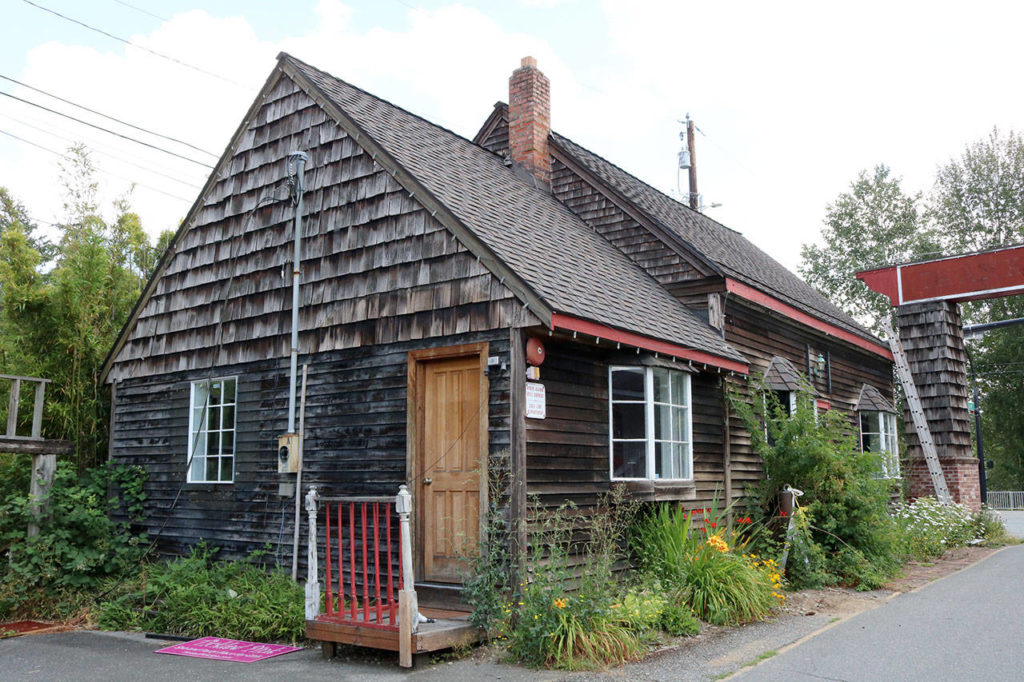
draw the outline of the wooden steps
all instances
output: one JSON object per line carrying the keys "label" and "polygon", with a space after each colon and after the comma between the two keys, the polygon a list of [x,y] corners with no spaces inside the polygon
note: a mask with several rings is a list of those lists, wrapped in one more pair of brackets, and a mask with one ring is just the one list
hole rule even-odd
{"label": "wooden steps", "polygon": [[[454,647],[474,644],[481,639],[479,630],[469,623],[467,612],[424,608],[422,614],[436,621],[432,623],[421,623],[412,638],[412,654],[431,652]],[[399,652],[399,632],[395,630],[386,630],[376,627],[316,619],[306,621],[306,637],[322,642],[325,656],[333,656],[335,644],[345,644]]]}

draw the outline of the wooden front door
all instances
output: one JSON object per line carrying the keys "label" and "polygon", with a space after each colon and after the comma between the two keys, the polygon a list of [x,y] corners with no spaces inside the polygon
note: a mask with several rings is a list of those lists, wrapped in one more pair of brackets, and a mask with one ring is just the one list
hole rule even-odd
{"label": "wooden front door", "polygon": [[485,474],[487,399],[483,381],[481,355],[477,354],[421,361],[418,411],[421,416],[419,445],[416,460],[420,544],[422,551],[422,579],[429,582],[461,583],[459,556],[477,551],[481,502],[481,480]]}

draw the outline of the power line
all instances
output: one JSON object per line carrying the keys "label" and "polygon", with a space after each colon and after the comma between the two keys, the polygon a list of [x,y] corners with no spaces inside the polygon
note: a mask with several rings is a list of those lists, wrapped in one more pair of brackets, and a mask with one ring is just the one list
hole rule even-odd
{"label": "power line", "polygon": [[102,131],[162,152],[204,167],[209,169],[213,169],[213,166],[163,148],[108,129],[30,101],[0,90],[0,95],[2,95],[29,105]]}
{"label": "power line", "polygon": [[149,11],[126,2],[122,0],[113,0],[121,5],[137,11],[144,14],[157,19],[166,22],[170,20],[165,18],[164,18]]}
{"label": "power line", "polygon": [[147,52],[153,55],[187,68],[247,90],[252,87],[243,84],[221,75],[143,46],[126,39],[62,14],[52,9],[43,6],[29,0],[22,0],[27,4],[38,9],[54,15],[65,20],[125,44]]}
{"label": "power line", "polygon": [[153,131],[127,122],[112,116],[97,111],[76,103],[72,101],[19,81],[11,77],[0,74],[0,78],[65,103],[139,131],[177,143],[208,155],[214,158],[218,158],[218,155],[196,146],[173,137],[161,134]]}
{"label": "power line", "polygon": [[[102,169],[97,169],[102,173],[134,184],[175,199],[192,204],[193,200],[182,197],[172,194],[151,186]],[[26,139],[4,130],[0,129],[0,133],[19,141],[60,157],[64,159],[67,155]]]}
{"label": "power line", "polygon": [[[154,169],[150,167],[137,163],[125,158],[97,148],[91,145],[91,149],[97,153],[111,158],[186,186],[193,189],[200,189],[200,186]],[[1,116],[19,124],[73,144],[79,143],[81,141],[70,138],[3,113],[0,113]]]}

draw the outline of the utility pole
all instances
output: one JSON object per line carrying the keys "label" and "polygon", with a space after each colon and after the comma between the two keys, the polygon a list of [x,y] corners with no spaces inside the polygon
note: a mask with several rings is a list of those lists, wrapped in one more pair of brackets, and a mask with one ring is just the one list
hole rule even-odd
{"label": "utility pole", "polygon": [[686,119],[686,138],[690,159],[690,165],[688,170],[689,178],[689,207],[694,210],[699,210],[699,198],[697,188],[697,176],[695,152],[694,127],[694,123],[687,112]]}

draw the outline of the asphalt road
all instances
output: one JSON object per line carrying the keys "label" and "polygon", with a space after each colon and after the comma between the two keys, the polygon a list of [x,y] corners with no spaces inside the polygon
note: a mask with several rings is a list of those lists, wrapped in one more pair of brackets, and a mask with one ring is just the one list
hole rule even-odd
{"label": "asphalt road", "polygon": [[1024,538],[1024,511],[999,511],[1000,514],[1009,533],[1018,537]]}
{"label": "asphalt road", "polygon": [[981,563],[889,601],[882,606],[846,620],[736,676],[743,682],[766,680],[808,681],[813,680],[1019,680],[1024,678],[1024,544],[1004,549]]}

